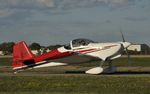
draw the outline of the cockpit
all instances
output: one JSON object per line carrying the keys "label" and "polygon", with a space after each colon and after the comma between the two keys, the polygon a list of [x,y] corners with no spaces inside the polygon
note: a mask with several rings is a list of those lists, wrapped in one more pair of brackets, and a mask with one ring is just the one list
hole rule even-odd
{"label": "cockpit", "polygon": [[85,45],[88,45],[90,43],[94,43],[94,41],[87,39],[74,39],[76,40],[72,40],[72,47],[87,46]]}
{"label": "cockpit", "polygon": [[88,39],[84,39],[80,38],[81,39],[75,39],[70,42],[70,44],[66,45],[65,46],[66,49],[76,48],[77,47],[86,46],[90,43],[96,43],[93,41]]}

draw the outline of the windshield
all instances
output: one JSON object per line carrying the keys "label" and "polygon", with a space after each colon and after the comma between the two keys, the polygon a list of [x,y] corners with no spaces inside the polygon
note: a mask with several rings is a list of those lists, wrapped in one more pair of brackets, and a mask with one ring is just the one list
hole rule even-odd
{"label": "windshield", "polygon": [[65,47],[63,48],[67,49],[71,49],[70,44],[67,44],[63,46]]}
{"label": "windshield", "polygon": [[90,43],[94,43],[94,41],[87,39],[76,39],[72,41],[72,46],[74,47],[85,46],[89,44]]}

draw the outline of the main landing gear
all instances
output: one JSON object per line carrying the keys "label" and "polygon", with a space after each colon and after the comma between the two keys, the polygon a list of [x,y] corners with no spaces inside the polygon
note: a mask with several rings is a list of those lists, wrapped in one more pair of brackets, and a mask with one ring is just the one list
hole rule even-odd
{"label": "main landing gear", "polygon": [[108,67],[104,68],[102,68],[102,66],[105,62],[103,61],[101,62],[99,67],[96,67],[88,70],[84,73],[91,74],[95,74],[108,73],[115,73],[116,71],[116,67],[112,66],[112,61],[110,60],[106,62],[109,62],[108,63]]}

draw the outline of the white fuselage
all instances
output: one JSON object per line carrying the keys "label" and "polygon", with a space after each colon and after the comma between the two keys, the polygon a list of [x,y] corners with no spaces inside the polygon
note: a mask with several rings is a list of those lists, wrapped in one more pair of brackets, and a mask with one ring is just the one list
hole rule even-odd
{"label": "white fuselage", "polygon": [[83,54],[89,56],[95,57],[100,59],[104,61],[108,58],[112,59],[110,58],[117,56],[121,54],[120,52],[122,49],[122,47],[120,43],[90,43],[90,44],[84,47],[84,46],[79,47],[75,48],[73,48],[74,53],[75,52],[80,52],[78,53]]}
{"label": "white fuselage", "polygon": [[[53,63],[49,65],[52,66],[58,66],[71,64],[75,64],[84,63],[95,60],[102,60],[100,61],[112,60],[120,57],[122,52],[124,50],[123,46],[126,44],[123,45],[123,43],[117,42],[115,43],[91,43],[85,46],[74,47],[68,50],[63,47],[58,48],[58,51],[62,53],[66,52],[70,51],[68,52],[73,52],[74,54],[63,58],[55,59],[47,61],[50,63],[51,62],[55,62],[58,64]],[[47,63],[44,67],[48,67],[49,66]],[[43,66],[43,65],[41,66],[42,68]],[[60,63],[57,63],[58,62]]]}

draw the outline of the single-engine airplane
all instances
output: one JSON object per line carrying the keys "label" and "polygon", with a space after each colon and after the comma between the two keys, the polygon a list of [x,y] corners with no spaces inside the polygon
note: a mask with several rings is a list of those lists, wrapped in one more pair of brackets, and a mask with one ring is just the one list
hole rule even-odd
{"label": "single-engine airplane", "polygon": [[[103,66],[102,68],[103,63],[107,62],[109,63],[109,67],[108,67],[110,72],[113,72],[115,68],[112,67],[112,62],[110,62],[114,59],[121,57],[123,51],[125,50],[127,53],[128,55],[127,48],[132,44],[129,42],[125,42],[125,40],[123,35],[122,33],[123,42],[105,43],[101,43],[95,42],[91,40],[85,39],[76,39],[71,41],[70,44],[64,46],[50,51],[50,52],[37,56],[35,56],[27,46],[27,44],[23,41],[15,44],[13,48],[13,61],[12,66],[15,74],[16,72],[22,71],[26,69],[38,68],[45,67],[59,66],[72,64],[76,64],[86,62],[93,60],[98,60],[100,61],[100,65],[94,68],[85,71],[85,73],[90,74],[99,74],[103,72],[104,71]],[[129,55],[128,56],[129,58]]]}

